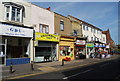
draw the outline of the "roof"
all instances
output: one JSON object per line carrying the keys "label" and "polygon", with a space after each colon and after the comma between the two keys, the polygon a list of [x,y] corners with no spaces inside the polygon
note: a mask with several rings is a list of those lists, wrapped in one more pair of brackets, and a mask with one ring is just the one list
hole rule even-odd
{"label": "roof", "polygon": [[24,1],[29,3],[30,3],[30,4],[38,7],[46,10],[54,13],[53,11],[49,10],[46,8],[44,8],[35,4],[32,3],[25,0]]}
{"label": "roof", "polygon": [[69,19],[68,17],[62,15],[57,13],[58,12],[53,12],[56,14],[66,18]]}
{"label": "roof", "polygon": [[79,19],[70,15],[67,16],[75,19],[79,21],[80,22],[82,22],[88,25],[93,27],[94,28],[100,30],[101,31],[103,30],[91,24]]}

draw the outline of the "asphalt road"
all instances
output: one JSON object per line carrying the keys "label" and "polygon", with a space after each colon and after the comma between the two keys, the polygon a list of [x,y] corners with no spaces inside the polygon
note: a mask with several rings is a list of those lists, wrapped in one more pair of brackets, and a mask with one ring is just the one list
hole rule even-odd
{"label": "asphalt road", "polygon": [[[100,81],[104,80],[119,81],[120,81],[120,59],[115,59],[117,60],[113,60],[100,63],[88,66],[85,66],[72,69],[66,70],[55,72],[54,72],[43,74],[32,76],[21,78],[22,80],[23,81],[23,79],[25,81],[27,80],[28,78],[29,80],[32,79],[40,81],[43,81],[43,79],[50,80],[50,81],[54,79],[55,80],[65,80],[70,81],[74,79],[85,80],[90,80],[95,81],[102,80]],[[18,80],[22,81],[20,79]]]}

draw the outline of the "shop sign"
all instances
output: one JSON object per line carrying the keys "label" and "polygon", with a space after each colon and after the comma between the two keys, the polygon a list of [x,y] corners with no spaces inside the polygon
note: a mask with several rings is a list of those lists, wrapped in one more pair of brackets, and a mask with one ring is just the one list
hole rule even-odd
{"label": "shop sign", "polygon": [[85,40],[76,40],[76,44],[79,45],[85,45]]}
{"label": "shop sign", "polygon": [[93,47],[105,47],[107,46],[100,45],[96,45]]}
{"label": "shop sign", "polygon": [[59,40],[60,36],[52,34],[49,34],[36,32],[36,37],[35,35],[36,39],[37,40],[46,41],[50,41],[59,42]]}
{"label": "shop sign", "polygon": [[110,48],[109,45],[106,45],[106,48]]}
{"label": "shop sign", "polygon": [[21,37],[33,37],[33,29],[25,28],[19,27],[21,26],[16,26],[4,24],[0,24],[0,35],[14,36]]}
{"label": "shop sign", "polygon": [[87,43],[86,46],[89,47],[94,47],[94,44],[90,43]]}

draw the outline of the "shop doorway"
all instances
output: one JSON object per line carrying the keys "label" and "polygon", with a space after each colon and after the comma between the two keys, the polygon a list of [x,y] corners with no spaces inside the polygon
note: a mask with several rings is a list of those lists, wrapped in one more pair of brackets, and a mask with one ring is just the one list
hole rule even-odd
{"label": "shop doorway", "polygon": [[0,65],[1,65],[5,64],[6,60],[6,44],[0,44]]}

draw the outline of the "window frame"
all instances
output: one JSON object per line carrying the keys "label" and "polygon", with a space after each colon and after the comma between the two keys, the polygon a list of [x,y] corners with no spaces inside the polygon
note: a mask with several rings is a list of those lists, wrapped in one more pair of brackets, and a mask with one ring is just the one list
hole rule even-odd
{"label": "window frame", "polygon": [[[5,12],[4,16],[4,20],[17,22],[21,22],[22,24],[23,20],[23,12],[22,14],[23,9],[21,7],[12,5],[6,5],[4,6],[5,8],[4,14]],[[12,10],[14,6],[15,8],[15,20],[11,19],[13,18],[12,14]],[[17,15],[18,13],[17,9],[20,10],[19,13],[19,21],[18,21],[17,17],[18,19]],[[8,11],[10,12],[7,12],[7,8],[8,6],[10,10]],[[7,13],[9,13],[9,17],[7,19]]]}
{"label": "window frame", "polygon": [[60,30],[63,31],[64,31],[64,21],[62,19],[60,22]]}
{"label": "window frame", "polygon": [[[39,24],[39,32],[41,33],[45,33],[49,34],[49,25]],[[44,28],[45,31],[43,31]]]}

